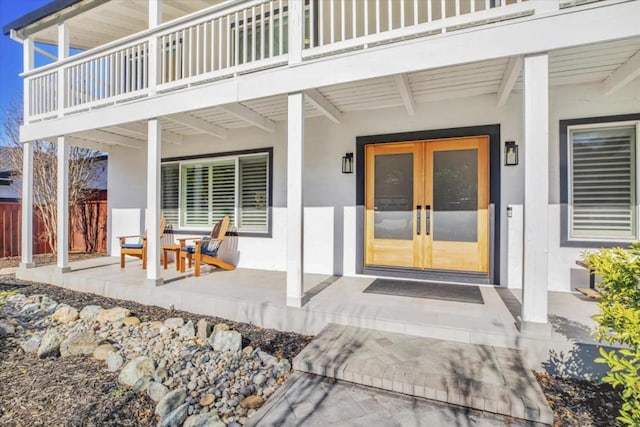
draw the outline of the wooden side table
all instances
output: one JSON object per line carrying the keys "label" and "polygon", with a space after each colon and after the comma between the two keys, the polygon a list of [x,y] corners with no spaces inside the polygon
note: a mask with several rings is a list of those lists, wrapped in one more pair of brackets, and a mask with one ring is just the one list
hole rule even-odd
{"label": "wooden side table", "polygon": [[180,245],[167,245],[162,247],[162,251],[163,253],[162,257],[164,269],[167,269],[168,259],[168,252],[174,252],[174,257],[177,271],[180,271]]}

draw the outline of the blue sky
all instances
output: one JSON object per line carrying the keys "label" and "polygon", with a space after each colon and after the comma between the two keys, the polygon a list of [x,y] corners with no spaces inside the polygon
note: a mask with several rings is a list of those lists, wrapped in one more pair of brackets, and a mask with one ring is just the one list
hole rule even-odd
{"label": "blue sky", "polygon": [[[8,36],[0,35],[0,118],[4,118],[4,112],[11,100],[22,95],[22,79],[18,76],[22,69],[22,45],[12,40]],[[42,6],[51,0],[0,0],[0,27],[29,12]],[[4,136],[0,128],[0,145]]]}

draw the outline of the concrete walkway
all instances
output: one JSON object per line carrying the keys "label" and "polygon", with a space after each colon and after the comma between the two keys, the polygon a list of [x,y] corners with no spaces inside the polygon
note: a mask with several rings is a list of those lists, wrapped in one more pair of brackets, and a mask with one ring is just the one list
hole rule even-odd
{"label": "concrete walkway", "polygon": [[415,426],[434,427],[438,426],[479,427],[507,426],[514,427],[535,426],[539,424],[425,399],[400,394],[302,373],[297,373],[285,383],[249,421],[244,427],[291,427],[295,426],[316,427],[338,426],[361,427],[411,427]]}
{"label": "concrete walkway", "polygon": [[553,422],[553,415],[535,378],[523,360],[519,350],[433,339],[340,325],[330,324],[294,359],[293,368],[300,371],[381,389],[429,399],[516,418],[549,424]]}

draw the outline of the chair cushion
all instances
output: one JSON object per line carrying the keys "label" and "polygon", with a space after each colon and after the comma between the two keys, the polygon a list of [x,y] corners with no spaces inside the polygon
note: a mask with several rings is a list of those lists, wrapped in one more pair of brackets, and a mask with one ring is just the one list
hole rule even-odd
{"label": "chair cushion", "polygon": [[181,251],[186,252],[191,254],[195,253],[195,247],[193,246],[186,246],[181,248]]}
{"label": "chair cushion", "polygon": [[205,252],[217,252],[221,243],[221,241],[219,240],[204,238],[201,243],[201,247],[202,247],[201,251],[204,253]]}
{"label": "chair cushion", "polygon": [[130,249],[141,249],[143,248],[143,244],[141,243],[126,243],[122,245],[121,244],[121,248]]}

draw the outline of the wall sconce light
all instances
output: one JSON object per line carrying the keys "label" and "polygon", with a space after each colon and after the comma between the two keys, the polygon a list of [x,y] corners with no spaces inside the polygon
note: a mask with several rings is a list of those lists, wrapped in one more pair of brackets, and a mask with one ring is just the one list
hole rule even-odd
{"label": "wall sconce light", "polygon": [[518,165],[518,146],[515,141],[505,141],[505,166],[513,166]]}
{"label": "wall sconce light", "polygon": [[349,174],[353,173],[353,153],[351,152],[349,153],[345,153],[345,156],[342,157],[342,173],[345,174]]}

